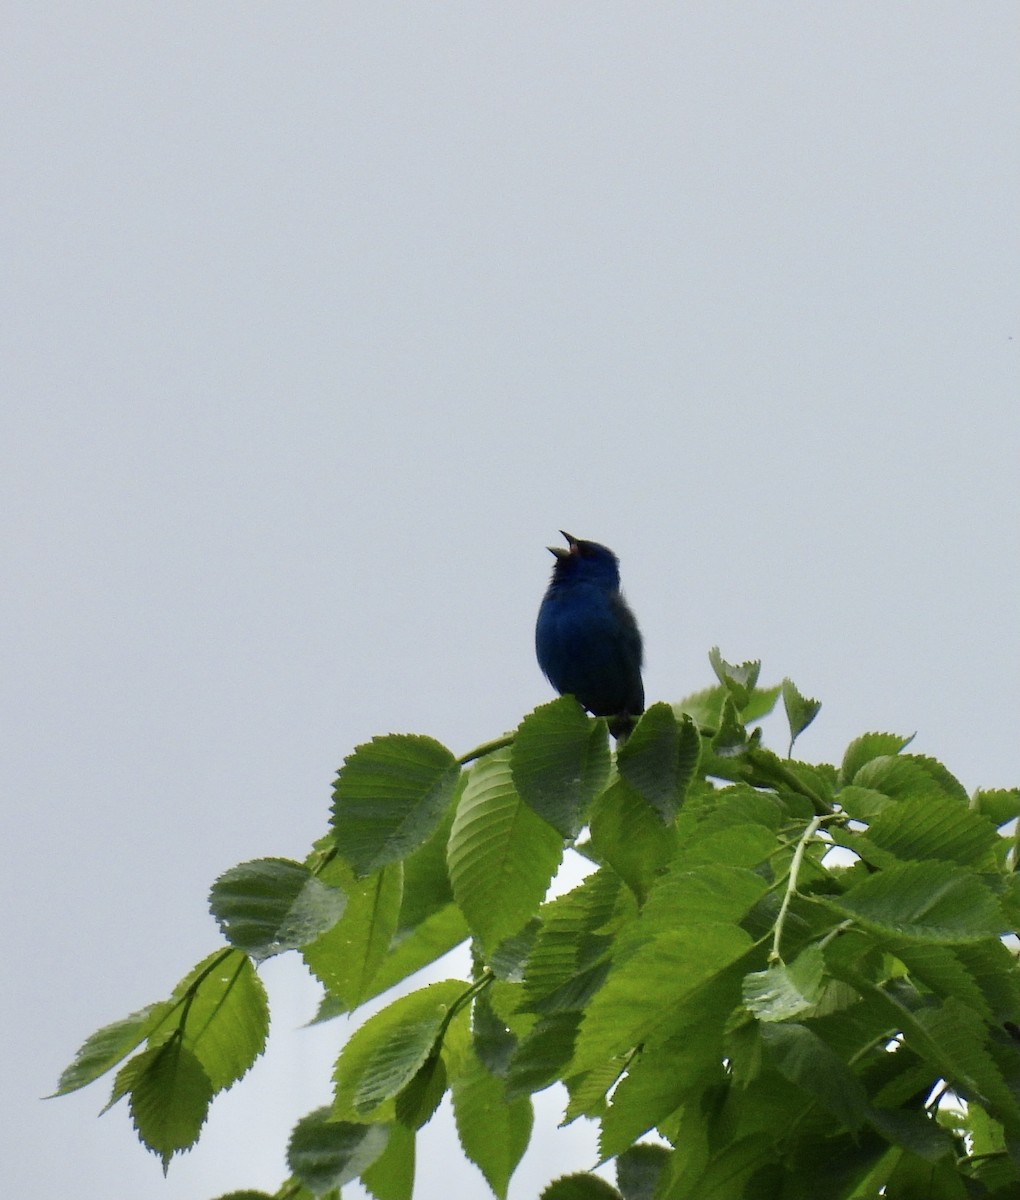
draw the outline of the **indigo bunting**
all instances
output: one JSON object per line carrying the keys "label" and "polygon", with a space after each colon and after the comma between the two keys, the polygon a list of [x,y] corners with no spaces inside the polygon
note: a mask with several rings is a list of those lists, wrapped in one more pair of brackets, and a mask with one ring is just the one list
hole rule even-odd
{"label": "indigo bunting", "polygon": [[549,547],[556,559],[551,580],[540,607],[535,630],[536,654],[542,670],[559,694],[572,694],[593,715],[610,717],[610,729],[616,738],[625,737],[633,726],[635,717],[644,711],[644,694],[641,676],[642,640],[635,617],[621,594],[618,559],[610,549],[596,542],[579,540],[561,530],[569,548]]}

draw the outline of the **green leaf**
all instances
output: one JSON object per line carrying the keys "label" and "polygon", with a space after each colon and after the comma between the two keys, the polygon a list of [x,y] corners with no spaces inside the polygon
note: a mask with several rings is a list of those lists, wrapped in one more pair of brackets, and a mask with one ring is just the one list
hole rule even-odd
{"label": "green leaf", "polygon": [[488,1072],[474,1056],[470,1055],[466,1067],[453,1081],[453,1108],[458,1134],[464,1154],[481,1170],[494,1194],[501,1200],[505,1200],[510,1179],[530,1140],[533,1117],[530,1100],[524,1097],[508,1101],[504,1095],[502,1081]]}
{"label": "green leaf", "polygon": [[506,1096],[511,1099],[542,1090],[561,1080],[564,1068],[571,1059],[582,1014],[577,1011],[566,1011],[543,1017],[521,1041],[512,1059],[506,1077]]}
{"label": "green leaf", "polygon": [[869,1109],[868,1122],[889,1141],[899,1145],[929,1162],[936,1162],[953,1153],[954,1143],[947,1133],[939,1127],[932,1118],[921,1112],[899,1109],[886,1109],[875,1107]]}
{"label": "green leaf", "polygon": [[839,774],[840,785],[848,785],[854,782],[857,773],[864,764],[877,757],[896,755],[913,740],[913,735],[905,738],[899,735],[884,733],[867,733],[852,741],[845,752]]}
{"label": "green leaf", "polygon": [[518,1044],[518,1037],[494,1009],[490,994],[490,988],[476,996],[472,1006],[472,1046],[480,1061],[490,1073],[499,1077],[505,1077],[509,1063]]}
{"label": "green leaf", "polygon": [[554,829],[522,802],[512,783],[508,749],[489,754],[474,765],[457,810],[449,842],[448,859],[453,893],[473,932],[488,951],[503,939],[518,932],[536,912],[562,857],[562,840]]}
{"label": "green leaf", "polygon": [[312,1192],[318,1195],[332,1188],[338,1188],[355,1179],[381,1155],[388,1141],[388,1127],[384,1125],[361,1124],[332,1120],[330,1108],[326,1107],[316,1110],[301,1119],[293,1129],[287,1151],[288,1166],[298,1180]]}
{"label": "green leaf", "polygon": [[851,1132],[858,1130],[867,1117],[867,1095],[859,1079],[822,1038],[804,1025],[792,1022],[774,1022],[760,1025],[760,1034],[768,1053],[782,1075],[817,1100]]}
{"label": "green leaf", "polygon": [[640,1143],[633,1146],[618,1157],[616,1162],[617,1182],[624,1200],[654,1200],[656,1189],[670,1156],[670,1150],[665,1146],[647,1143]]}
{"label": "green leaf", "polygon": [[839,897],[817,897],[842,915],[854,919],[864,928],[886,935],[921,941],[961,943],[1000,935],[1004,922],[997,899],[973,874],[951,864],[936,862],[919,862],[895,866],[864,878]]}
{"label": "green leaf", "polygon": [[738,961],[686,995],[673,1011],[664,1036],[650,1038],[641,1051],[629,1060],[626,1074],[612,1093],[612,1104],[602,1117],[599,1147],[603,1160],[625,1151],[638,1137],[662,1123],[680,1107],[699,1108],[702,1095],[723,1084],[724,1031],[740,996],[740,980],[747,967]]}
{"label": "green leaf", "polygon": [[320,877],[324,882],[343,891],[347,898],[347,907],[341,919],[326,933],[302,949],[302,955],[307,965],[338,1001],[340,1011],[353,1010],[372,994],[373,981],[389,949],[398,923],[403,891],[402,863],[393,863],[366,877],[358,878],[348,864],[335,858],[322,871]]}
{"label": "green leaf", "polygon": [[565,1077],[563,1081],[569,1097],[561,1125],[566,1126],[581,1116],[600,1119],[605,1116],[608,1106],[608,1095],[627,1066],[628,1056],[620,1056],[611,1059],[586,1072]]}
{"label": "green leaf", "polygon": [[197,1057],[183,1045],[180,1038],[174,1037],[161,1045],[144,1052],[132,1061],[130,1109],[134,1125],[142,1143],[161,1158],[165,1174],[173,1154],[189,1148],[197,1141],[213,1095],[210,1082]]}
{"label": "green leaf", "polygon": [[519,931],[500,941],[489,955],[486,964],[498,980],[514,983],[519,983],[523,980],[525,964],[531,952],[540,923],[537,916],[530,919]]}
{"label": "green leaf", "polygon": [[405,859],[427,841],[441,821],[456,788],[461,768],[450,751],[434,740],[423,736],[390,734],[360,746],[346,759],[335,784],[332,822],[339,853],[361,877],[385,865]]}
{"label": "green leaf", "polygon": [[442,1100],[447,1086],[447,1074],[445,1064],[441,1055],[432,1053],[411,1080],[398,1095],[396,1101],[396,1115],[399,1122],[409,1130],[418,1130],[431,1119]]}
{"label": "green leaf", "polygon": [[[447,865],[447,848],[455,810],[455,805],[451,804],[434,832],[426,842],[403,862],[403,892],[396,933],[401,936],[418,929],[420,925],[453,901]],[[468,777],[463,772],[457,785],[459,790]]]}
{"label": "green leaf", "polygon": [[266,858],[243,863],[227,871],[217,879],[210,892],[210,909],[226,939],[234,946],[259,960],[308,944],[333,926],[342,914],[346,903],[343,893],[322,883],[302,864],[284,859]]}
{"label": "green leaf", "polygon": [[537,708],[517,729],[510,757],[512,780],[519,796],[533,811],[566,838],[574,839],[584,825],[588,806],[607,781],[610,760],[607,729],[604,721],[592,721],[573,697],[565,696]]}
{"label": "green leaf", "polygon": [[745,662],[741,664],[731,664],[722,659],[718,647],[713,647],[709,654],[709,660],[719,681],[729,692],[737,709],[742,709],[746,706],[757,683],[761,665],[760,660]]}
{"label": "green leaf", "polygon": [[824,973],[824,957],[819,946],[809,946],[789,966],[782,964],[770,966],[765,971],[749,973],[744,979],[743,990],[744,1004],[759,1021],[766,1022],[784,1021],[811,1011],[821,999]]}
{"label": "green leaf", "polygon": [[605,983],[589,1003],[568,1075],[582,1072],[655,1037],[666,1037],[682,1018],[683,1007],[690,995],[709,983],[745,954],[752,944],[749,934],[731,924],[709,923],[673,929],[644,944],[621,963],[615,963]]}
{"label": "green leaf", "polygon": [[920,796],[944,795],[966,803],[968,798],[964,788],[943,766],[932,759],[921,756],[900,754],[874,757],[859,768],[854,777],[855,785],[872,789],[899,800]]}
{"label": "green leaf", "polygon": [[627,931],[639,940],[676,930],[688,930],[697,925],[737,924],[769,890],[768,882],[752,870],[713,863],[691,868],[679,860],[658,881],[650,894],[642,914],[642,920]]}
{"label": "green leaf", "polygon": [[437,959],[467,939],[470,933],[463,915],[455,903],[450,903],[427,918],[418,928],[397,936],[375,974],[365,999],[370,999],[382,993]]}
{"label": "green leaf", "polygon": [[[1017,958],[997,937],[987,941],[954,947],[953,955],[977,983],[986,1002],[990,1007],[992,1020],[1000,1024],[1020,1024],[1020,972],[1016,971]],[[967,996],[951,991],[947,994],[957,994],[959,999],[967,1001]]]}
{"label": "green leaf", "polygon": [[582,1008],[604,977],[605,966],[613,947],[612,935],[619,924],[635,915],[637,907],[612,871],[601,869],[573,889],[543,906],[541,923],[527,962],[521,1006],[523,1010],[545,1014]]}
{"label": "green leaf", "polygon": [[580,1172],[556,1178],[541,1193],[540,1200],[621,1200],[620,1193],[607,1182],[598,1176],[584,1172]]}
{"label": "green leaf", "polygon": [[894,806],[895,802],[889,796],[875,790],[854,785],[848,785],[841,788],[837,797],[840,807],[854,820],[869,823],[880,813]]}
{"label": "green leaf", "polygon": [[821,707],[822,702],[804,697],[788,677],[782,682],[782,694],[784,705],[790,728],[790,739],[789,748],[791,753],[794,743],[801,732],[811,724]]}
{"label": "green leaf", "polygon": [[184,1044],[199,1060],[215,1093],[230,1087],[244,1076],[264,1050],[269,1028],[269,1013],[267,996],[249,957],[240,951],[216,952],[201,963],[174,989],[175,1000],[187,998],[182,1009]]}
{"label": "green leaf", "polygon": [[166,1001],[147,1006],[123,1019],[101,1028],[89,1036],[78,1051],[74,1060],[62,1073],[54,1096],[68,1094],[89,1084],[112,1068],[161,1026],[173,1006]]}
{"label": "green leaf", "polygon": [[997,826],[1001,826],[1020,816],[1020,787],[1009,789],[979,789],[975,792],[972,804],[973,809],[989,818]]}
{"label": "green leaf", "polygon": [[216,1200],[275,1200],[274,1196],[265,1192],[246,1189],[242,1191],[234,1191],[217,1197]]}
{"label": "green leaf", "polygon": [[[720,723],[723,706],[730,693],[726,687],[720,685],[692,694],[671,706],[678,719],[684,714],[689,715],[699,727],[709,730],[716,730]],[[750,692],[747,702],[740,710],[744,722],[759,720],[772,711],[781,693],[781,687],[776,685],[768,688],[755,688]]]}
{"label": "green leaf", "polygon": [[994,823],[964,806],[956,799],[930,794],[907,798],[885,808],[874,817],[866,834],[839,840],[874,865],[882,867],[893,865],[895,861],[935,859],[967,866],[980,864],[994,869],[993,851],[1001,840]]}
{"label": "green leaf", "polygon": [[723,703],[730,693],[723,686],[718,685],[692,694],[673,704],[673,710],[679,721],[684,714],[691,716],[697,725],[712,729],[718,728]]}
{"label": "green leaf", "polygon": [[618,779],[595,800],[590,819],[591,842],[595,851],[627,884],[639,900],[643,900],[655,878],[676,854],[678,841],[675,826],[664,824],[650,806],[624,779]]}
{"label": "green leaf", "polygon": [[692,839],[682,860],[690,868],[706,864],[724,863],[734,867],[754,868],[765,862],[781,848],[781,843],[774,832],[762,824],[755,823],[735,824],[713,828],[711,822],[705,822]]}
{"label": "green leaf", "polygon": [[712,738],[711,747],[714,754],[723,759],[736,757],[744,752],[748,746],[748,738],[745,726],[739,715],[738,707],[731,695],[725,701],[721,715],[719,729]]}
{"label": "green leaf", "polygon": [[394,1124],[389,1127],[389,1135],[385,1149],[376,1161],[361,1172],[361,1184],[378,1200],[412,1200],[415,1169],[415,1133],[400,1124]]}
{"label": "green leaf", "polygon": [[340,1119],[369,1118],[406,1087],[432,1053],[453,1006],[463,997],[469,986],[460,980],[445,980],[398,999],[364,1023],[352,1036],[340,1054],[334,1073],[336,1088],[334,1115]]}
{"label": "green leaf", "polygon": [[626,742],[619,750],[617,760],[620,775],[653,809],[665,825],[671,823],[683,802],[688,787],[697,768],[700,751],[700,736],[694,722],[685,714],[679,722],[668,704],[660,702],[651,706],[644,714]]}
{"label": "green leaf", "polygon": [[[776,1154],[774,1139],[770,1135],[756,1133],[736,1140],[724,1140],[710,1155],[704,1165],[696,1161],[686,1170],[681,1169],[661,1191],[662,1200],[687,1200],[690,1196],[700,1200],[742,1200],[746,1197],[765,1200],[758,1188],[748,1187],[752,1177],[773,1162]],[[771,1198],[776,1195],[773,1190],[764,1194]]]}

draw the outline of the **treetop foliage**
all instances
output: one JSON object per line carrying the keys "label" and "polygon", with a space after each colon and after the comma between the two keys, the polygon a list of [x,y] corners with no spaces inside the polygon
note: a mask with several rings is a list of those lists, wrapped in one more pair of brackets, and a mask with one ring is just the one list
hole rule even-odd
{"label": "treetop foliage", "polygon": [[[343,1185],[357,1178],[377,1200],[412,1200],[416,1136],[449,1092],[462,1148],[500,1199],[530,1140],[533,1094],[560,1082],[565,1089],[564,1123],[585,1118],[598,1124],[600,1163],[615,1162],[615,1186],[590,1171],[561,1176],[546,1187],[541,1200],[867,1200],[872,1197],[1014,1200],[1020,1189],[1020,849],[1018,788],[967,792],[940,762],[909,752],[909,738],[873,731],[852,741],[838,765],[793,760],[793,744],[820,709],[790,682],[759,688],[759,663],[729,664],[712,651],[717,684],[675,705],[654,703],[613,753],[605,719],[591,719],[569,695],[538,707],[514,731],[459,758],[429,737],[391,734],[354,749],[337,775],[329,830],[302,862],[271,858],[240,864],[214,882],[209,904],[226,942],[189,972],[168,997],[92,1034],[60,1079],[57,1095],[81,1088],[116,1068],[109,1107],[125,1097],[139,1138],[164,1164],[197,1142],[213,1097],[241,1080],[265,1048],[270,1013],[257,965],[276,953],[297,952],[324,989],[318,1020],[346,1013],[392,989],[396,998],[355,1030],[334,1064],[334,1102],[297,1121],[287,1151],[291,1177],[274,1193],[238,1191],[228,1200],[337,1200]],[[409,977],[466,941],[471,946],[471,976],[408,989]],[[766,748],[757,726],[781,699],[790,727],[786,757]],[[550,898],[550,884],[567,854],[584,861],[587,874],[571,892]]]}

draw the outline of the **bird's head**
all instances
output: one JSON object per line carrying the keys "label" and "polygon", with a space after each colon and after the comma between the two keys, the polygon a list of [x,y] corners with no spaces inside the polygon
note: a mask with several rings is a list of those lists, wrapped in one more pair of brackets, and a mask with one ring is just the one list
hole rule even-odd
{"label": "bird's head", "polygon": [[547,547],[556,559],[553,574],[553,583],[582,582],[599,584],[607,589],[618,589],[620,582],[618,559],[609,548],[596,542],[578,539],[561,530],[563,536],[567,543],[567,548]]}

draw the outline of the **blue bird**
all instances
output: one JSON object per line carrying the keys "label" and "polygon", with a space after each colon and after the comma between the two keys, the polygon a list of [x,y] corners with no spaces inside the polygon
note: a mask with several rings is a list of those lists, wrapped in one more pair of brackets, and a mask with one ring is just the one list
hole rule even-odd
{"label": "blue bird", "polygon": [[621,593],[618,559],[610,549],[596,542],[580,540],[561,530],[569,548],[549,547],[556,559],[551,580],[540,607],[535,630],[536,653],[541,669],[559,694],[571,694],[593,715],[610,717],[610,729],[617,738],[628,735],[636,716],[644,712],[644,693],[641,675],[642,639],[636,620]]}

